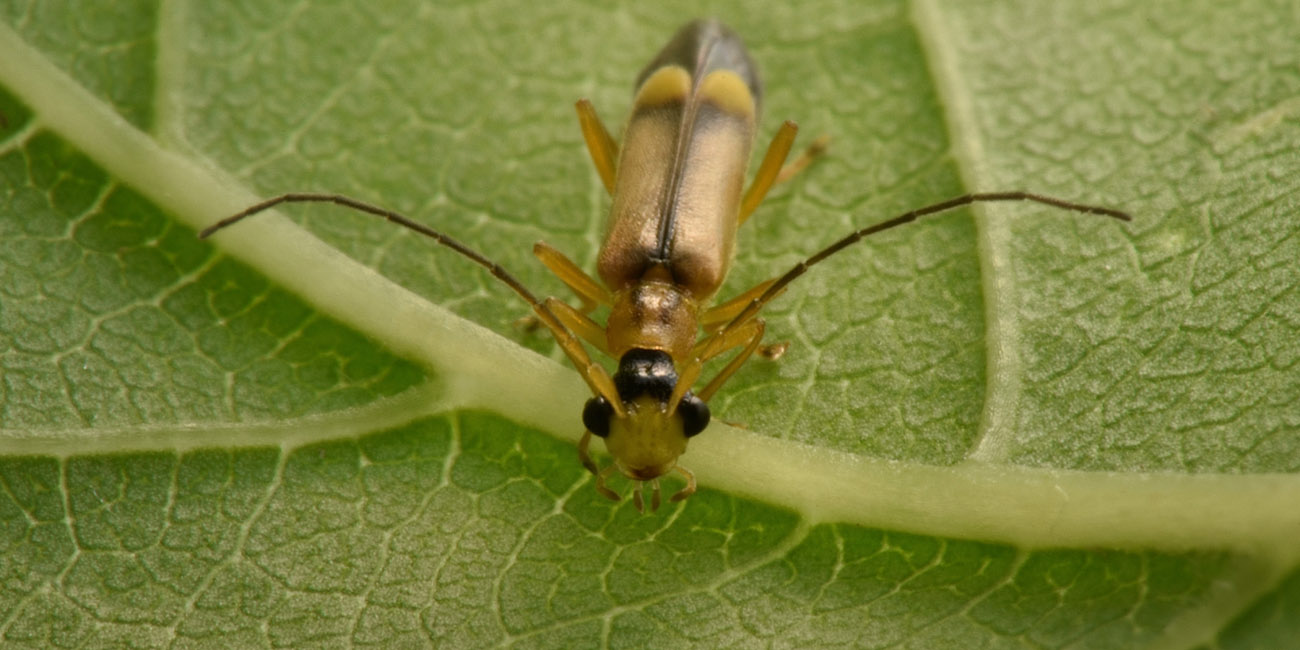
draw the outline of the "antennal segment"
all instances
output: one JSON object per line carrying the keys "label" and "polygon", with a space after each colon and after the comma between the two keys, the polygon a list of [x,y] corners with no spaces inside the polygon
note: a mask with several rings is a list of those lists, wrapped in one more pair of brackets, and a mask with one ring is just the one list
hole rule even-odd
{"label": "antennal segment", "polygon": [[1100,206],[1076,203],[1052,197],[1021,191],[987,193],[970,193],[907,212],[888,220],[853,232],[802,261],[778,278],[726,325],[722,330],[730,330],[752,318],[794,280],[806,272],[809,268],[871,235],[918,220],[922,217],[977,203],[987,202],[1030,201],[1070,211],[1104,216],[1127,222],[1132,220],[1132,216],[1122,211]]}

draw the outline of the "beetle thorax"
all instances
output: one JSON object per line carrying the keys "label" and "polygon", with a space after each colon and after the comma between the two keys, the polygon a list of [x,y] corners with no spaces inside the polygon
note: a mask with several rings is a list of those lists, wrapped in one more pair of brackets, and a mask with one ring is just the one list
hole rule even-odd
{"label": "beetle thorax", "polygon": [[697,333],[699,305],[679,287],[667,281],[644,280],[616,293],[606,328],[608,346],[611,356],[618,358],[633,348],[663,351],[676,361],[688,359],[694,346]]}

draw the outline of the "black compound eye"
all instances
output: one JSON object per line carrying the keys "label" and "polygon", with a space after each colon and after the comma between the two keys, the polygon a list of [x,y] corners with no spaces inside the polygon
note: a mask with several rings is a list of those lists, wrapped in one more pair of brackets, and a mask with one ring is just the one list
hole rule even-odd
{"label": "black compound eye", "polygon": [[603,438],[608,437],[610,430],[610,422],[614,412],[612,407],[608,400],[600,396],[589,399],[586,403],[582,413],[582,420],[588,431],[597,436]]}
{"label": "black compound eye", "polygon": [[682,418],[684,435],[689,438],[695,436],[706,428],[710,421],[710,410],[707,404],[689,392],[681,401],[677,410]]}

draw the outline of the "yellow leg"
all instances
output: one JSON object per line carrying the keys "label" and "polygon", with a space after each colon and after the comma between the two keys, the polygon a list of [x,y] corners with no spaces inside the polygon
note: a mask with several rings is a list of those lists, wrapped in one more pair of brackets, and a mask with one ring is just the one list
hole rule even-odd
{"label": "yellow leg", "polygon": [[[708,310],[701,315],[700,324],[706,335],[711,335],[716,333],[742,312],[749,304],[760,297],[776,279],[772,279],[759,284],[729,300]],[[768,360],[777,360],[788,350],[790,343],[785,341],[758,348],[758,354]]]}
{"label": "yellow leg", "polygon": [[743,224],[757,208],[774,185],[785,182],[808,166],[814,159],[822,154],[828,146],[829,138],[824,135],[818,138],[794,160],[785,164],[797,133],[797,126],[794,122],[786,121],[774,137],[754,178],[743,199],[739,215],[739,223]]}
{"label": "yellow leg", "polygon": [[598,475],[599,471],[589,452],[589,448],[591,440],[593,434],[589,431],[585,431],[578,445],[578,451],[581,464],[593,475]]}
{"label": "yellow leg", "polygon": [[775,280],[774,279],[763,282],[723,303],[706,310],[700,317],[700,326],[708,334],[712,334],[735,318],[751,302],[759,297]]}
{"label": "yellow leg", "polygon": [[771,142],[754,178],[744,196],[739,213],[739,223],[743,224],[760,204],[776,181],[796,137],[798,128],[793,121],[785,121]]}
{"label": "yellow leg", "polygon": [[618,152],[618,146],[599,117],[590,101],[583,99],[575,103],[583,136],[590,155],[608,193],[613,196],[615,183]]}
{"label": "yellow leg", "polygon": [[537,303],[534,307],[534,311],[540,322],[550,330],[563,351],[595,394],[603,397],[609,401],[617,417],[625,417],[626,413],[611,377],[604,368],[592,360],[579,339],[569,330],[564,325],[545,303]]}
{"label": "yellow leg", "polygon": [[775,181],[776,185],[785,182],[802,171],[818,157],[823,154],[829,145],[829,136],[823,135],[816,139],[795,159],[784,166]]}
{"label": "yellow leg", "polygon": [[612,305],[612,298],[607,290],[560,251],[547,243],[539,241],[534,246],[533,253],[548,269],[577,295],[582,302],[582,306],[577,309],[582,313],[590,313],[597,305]]}
{"label": "yellow leg", "polygon": [[[634,489],[634,505],[639,513],[644,513],[643,488],[643,482],[638,481]],[[660,488],[658,479],[653,479],[650,483],[652,484],[651,511],[656,512],[660,506]]]}
{"label": "yellow leg", "polygon": [[552,311],[560,322],[576,335],[605,354],[609,355],[605,330],[576,308],[553,297],[549,297],[544,302],[548,309]]}
{"label": "yellow leg", "polygon": [[605,485],[609,475],[618,468],[616,465],[610,465],[596,475],[596,489],[601,494],[612,501],[621,501],[620,495]]}
{"label": "yellow leg", "polygon": [[701,373],[703,368],[703,361],[696,356],[681,365],[678,375],[678,381],[669,399],[669,415],[673,414],[687,391],[691,389]]}
{"label": "yellow leg", "polygon": [[744,345],[745,349],[725,366],[723,370],[700,391],[696,392],[696,396],[706,402],[721,386],[748,358],[759,346],[766,326],[762,319],[749,319],[743,324],[726,329],[707,337],[696,344],[691,359],[680,365],[678,382],[670,399],[670,408],[674,409],[698,378],[705,363],[730,349]]}
{"label": "yellow leg", "polygon": [[687,485],[681,490],[672,496],[670,500],[674,502],[679,502],[689,497],[695,493],[697,489],[697,484],[696,479],[693,473],[678,465],[674,468],[685,477],[687,481]]}
{"label": "yellow leg", "polygon": [[756,318],[729,330],[725,330],[714,337],[715,341],[705,348],[701,361],[705,361],[743,343],[745,348],[731,360],[705,387],[696,393],[697,397],[706,402],[748,359],[760,345],[765,331],[765,321]]}

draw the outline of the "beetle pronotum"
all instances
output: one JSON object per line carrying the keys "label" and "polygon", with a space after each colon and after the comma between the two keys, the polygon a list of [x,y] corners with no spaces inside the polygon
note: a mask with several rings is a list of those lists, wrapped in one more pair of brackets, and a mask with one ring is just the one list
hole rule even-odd
{"label": "beetle pronotum", "polygon": [[[744,179],[756,128],[762,89],[755,66],[738,37],[716,20],[687,23],[639,75],[632,113],[618,145],[586,99],[576,106],[587,149],[613,202],[597,264],[599,283],[558,250],[540,241],[533,248],[538,259],[581,299],[577,308],[550,296],[541,301],[516,278],[487,257],[436,230],[380,207],[337,194],[289,193],[258,203],[201,231],[201,238],[282,203],[330,202],[388,220],[429,237],[482,266],[529,303],[538,321],[550,331],[593,392],[581,414],[586,430],[577,448],[582,464],[596,476],[596,490],[614,501],[620,497],[605,484],[615,468],[635,483],[635,504],[642,510],[642,483],[652,484],[651,508],[660,504],[659,477],[675,470],[688,482],[671,500],[685,499],[697,489],[695,476],[677,463],[691,437],[703,431],[711,419],[707,402],[759,347],[765,331],[762,308],[811,267],[868,236],[929,215],[978,202],[1031,201],[1066,210],[1131,220],[1124,212],[1020,191],[968,194],[920,208],[848,234],[782,274],[717,305],[710,305],[731,265],[737,229],[756,209],[773,185],[798,172],[819,149],[820,141],[787,166],[786,162],[798,128],[789,120],[778,129],[746,191]],[[740,351],[698,391],[692,391],[706,362],[736,348]],[[614,464],[599,470],[588,452],[591,436],[603,437]],[[619,362],[612,376],[588,355],[584,342]],[[610,309],[604,326],[588,317],[597,306]]]}

